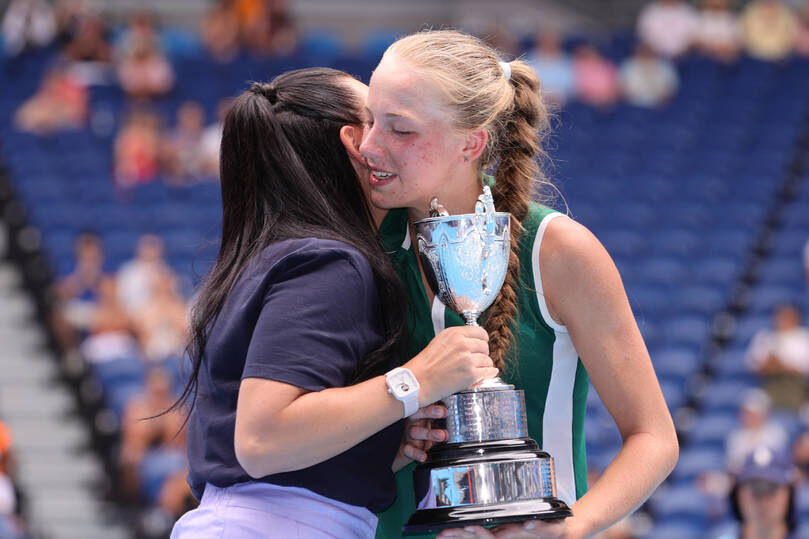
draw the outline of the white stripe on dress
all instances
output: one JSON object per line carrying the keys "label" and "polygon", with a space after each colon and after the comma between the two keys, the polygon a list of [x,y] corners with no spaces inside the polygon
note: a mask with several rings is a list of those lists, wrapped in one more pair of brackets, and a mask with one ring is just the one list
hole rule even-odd
{"label": "white stripe on dress", "polygon": [[435,336],[445,329],[445,312],[446,308],[437,295],[434,298],[431,310],[432,322]]}
{"label": "white stripe on dress", "polygon": [[556,474],[557,496],[570,506],[576,501],[575,473],[573,461],[573,393],[578,360],[578,354],[565,327],[553,320],[549,313],[544,296],[539,261],[540,248],[546,227],[551,220],[563,214],[553,212],[547,215],[540,224],[534,242],[531,259],[538,302],[543,319],[554,330],[555,336],[553,351],[552,371],[543,416],[543,450],[553,456]]}

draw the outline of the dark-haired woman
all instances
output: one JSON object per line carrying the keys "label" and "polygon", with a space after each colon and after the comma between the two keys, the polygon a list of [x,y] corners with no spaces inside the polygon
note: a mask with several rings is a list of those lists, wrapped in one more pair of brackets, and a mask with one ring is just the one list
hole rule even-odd
{"label": "dark-haired woman", "polygon": [[236,100],[226,117],[221,148],[223,227],[219,255],[202,288],[192,319],[192,377],[180,401],[192,400],[188,431],[189,483],[201,506],[180,518],[171,537],[374,537],[376,513],[390,504],[395,496],[393,473],[402,432],[400,419],[421,407],[496,373],[488,354],[487,334],[479,328],[452,328],[438,335],[426,349],[396,370],[395,350],[403,332],[404,291],[377,239],[362,189],[369,173],[356,149],[362,136],[365,87],[341,71],[308,68],[283,74],[269,84],[254,84]]}

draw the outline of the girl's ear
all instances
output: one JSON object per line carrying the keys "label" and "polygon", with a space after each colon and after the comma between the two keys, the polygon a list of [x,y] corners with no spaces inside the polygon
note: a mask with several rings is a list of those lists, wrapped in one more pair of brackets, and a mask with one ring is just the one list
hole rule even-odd
{"label": "girl's ear", "polygon": [[464,162],[473,162],[478,159],[486,147],[488,140],[488,130],[481,128],[473,131],[466,136],[464,146],[462,150]]}
{"label": "girl's ear", "polygon": [[364,165],[365,163],[365,159],[360,152],[359,148],[362,142],[363,130],[359,126],[349,125],[344,125],[340,130],[340,137],[341,141],[349,155],[353,159]]}

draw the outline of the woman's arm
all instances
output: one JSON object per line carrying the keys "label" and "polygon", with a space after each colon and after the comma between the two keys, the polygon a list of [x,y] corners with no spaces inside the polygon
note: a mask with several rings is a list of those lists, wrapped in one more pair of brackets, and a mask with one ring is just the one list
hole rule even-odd
{"label": "woman's arm", "polygon": [[[403,417],[403,405],[388,393],[384,376],[378,376],[353,386],[310,392],[289,384],[258,378],[245,378],[241,383],[236,413],[235,450],[238,461],[248,474],[255,478],[309,467],[341,453]],[[454,327],[442,331],[420,354],[404,365],[411,370],[420,384],[419,405],[424,406],[486,378],[496,376],[497,372],[488,356],[488,336],[480,327]]]}
{"label": "woman's arm", "polygon": [[572,508],[574,516],[567,520],[567,537],[585,537],[604,529],[639,507],[668,475],[677,461],[678,445],[675,429],[642,338],[635,321],[618,272],[611,258],[601,244],[585,227],[568,218],[558,218],[549,223],[543,242],[540,257],[543,287],[551,316],[566,327],[595,388],[619,429],[623,442],[620,451],[601,477]]}

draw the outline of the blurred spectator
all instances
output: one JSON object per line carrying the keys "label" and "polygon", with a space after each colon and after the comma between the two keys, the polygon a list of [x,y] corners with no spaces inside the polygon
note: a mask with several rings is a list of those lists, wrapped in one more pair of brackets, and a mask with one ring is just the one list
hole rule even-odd
{"label": "blurred spectator", "polygon": [[4,517],[8,517],[16,513],[17,509],[17,503],[15,490],[12,481],[12,439],[10,431],[4,423],[0,420],[0,518]]}
{"label": "blurred spectator", "polygon": [[243,40],[248,49],[255,54],[262,56],[283,55],[291,53],[297,45],[298,37],[286,0],[236,0],[235,4],[242,31]]}
{"label": "blurred spectator", "polygon": [[728,539],[738,537],[784,538],[791,537],[797,525],[795,503],[794,469],[787,455],[764,447],[759,447],[749,456],[736,480],[736,483],[730,494],[732,513],[738,522],[738,530],[722,535],[720,539]]}
{"label": "blurred spectator", "polygon": [[87,16],[78,20],[75,34],[65,46],[65,55],[72,63],[70,71],[75,78],[82,81],[86,85],[107,83],[107,69],[112,56],[112,50],[107,38],[107,30],[103,20],[99,17]]}
{"label": "blurred spectator", "polygon": [[748,54],[757,59],[773,61],[783,59],[792,53],[795,45],[798,29],[797,19],[789,7],[778,0],[754,0],[746,6],[741,16],[743,42]]}
{"label": "blurred spectator", "polygon": [[704,496],[703,501],[705,513],[711,523],[720,520],[727,515],[728,509],[728,505],[727,501],[728,495],[733,485],[733,476],[725,470],[703,470],[699,474],[696,480],[695,485],[699,493]]}
{"label": "blurred spectator", "polygon": [[96,304],[100,294],[100,285],[105,276],[103,272],[104,256],[101,240],[93,233],[83,233],[76,239],[74,249],[77,265],[72,273],[58,281],[56,285],[56,293],[58,301],[53,318],[54,333],[64,349],[68,350],[77,348],[79,335],[89,331],[94,317]]}
{"label": "blurred spectator", "polygon": [[773,330],[761,329],[753,338],[747,350],[747,359],[750,369],[762,378],[763,386],[775,407],[788,409],[797,411],[804,402],[806,394],[806,378],[809,373],[809,328],[801,327],[801,316],[796,307],[789,305],[781,305],[775,308],[773,319]]}
{"label": "blurred spectator", "polygon": [[805,0],[798,14],[798,27],[795,48],[796,53],[805,57],[809,56],[809,0]]}
{"label": "blurred spectator", "polygon": [[114,149],[115,153],[115,176],[116,184],[120,187],[129,188],[142,183],[148,183],[155,179],[158,173],[159,165],[159,150],[160,142],[159,119],[155,114],[145,110],[135,109],[130,115],[116,137]]}
{"label": "blurred spectator", "polygon": [[89,329],[89,335],[84,341],[81,346],[82,355],[91,363],[101,363],[121,359],[139,359],[138,343],[133,335],[133,326],[130,318],[119,303],[115,279],[106,276],[100,283],[98,300],[96,304]]}
{"label": "blurred spectator", "polygon": [[565,103],[575,90],[573,63],[569,55],[563,51],[560,37],[557,32],[550,30],[543,30],[537,35],[535,47],[528,53],[527,62],[533,67],[540,77],[543,97],[549,102],[561,105]]}
{"label": "blurred spectator", "polygon": [[156,505],[142,515],[138,537],[169,537],[173,525],[182,514],[196,507],[198,502],[194,499],[187,481],[187,468],[183,468],[167,477],[163,483],[158,494]]}
{"label": "blurred spectator", "polygon": [[520,55],[522,51],[520,43],[515,32],[508,28],[503,24],[499,22],[488,20],[481,30],[479,34],[483,41],[500,52],[506,57],[515,57]]}
{"label": "blurred spectator", "polygon": [[638,20],[638,33],[642,41],[648,44],[655,53],[665,58],[675,58],[681,56],[687,52],[692,44],[698,28],[698,19],[696,11],[689,3],[681,0],[657,0],[646,5],[640,13]]}
{"label": "blurred spectator", "polygon": [[723,62],[729,63],[737,60],[740,50],[740,27],[736,16],[730,9],[729,0],[703,0],[701,10],[698,16],[698,22],[695,40],[697,48],[708,56]]}
{"label": "blurred spectator", "polygon": [[39,48],[49,45],[56,35],[56,21],[51,3],[45,0],[10,0],[2,21],[2,36],[5,52],[9,56],[16,56],[29,47]]}
{"label": "blurred spectator", "polygon": [[119,57],[127,57],[143,47],[160,50],[161,44],[159,36],[153,16],[144,10],[131,15],[124,31],[119,37],[115,44],[115,54]]}
{"label": "blurred spectator", "polygon": [[632,105],[651,108],[658,106],[669,100],[676,92],[679,85],[679,78],[677,72],[670,61],[657,57],[648,45],[640,43],[632,57],[624,61],[620,70],[620,76],[624,97]]}
{"label": "blurred spectator", "polygon": [[203,166],[203,156],[201,150],[202,139],[205,122],[205,112],[201,104],[195,101],[185,101],[179,107],[176,118],[176,124],[166,135],[161,146],[161,160],[168,182],[182,184],[188,179],[197,178],[201,174]]}
{"label": "blurred spectator", "polygon": [[227,6],[235,14],[240,29],[243,34],[253,21],[263,17],[266,13],[266,6],[267,0],[223,0],[222,3]]}
{"label": "blurred spectator", "polygon": [[7,539],[24,538],[24,533],[22,520],[19,516],[19,508],[16,490],[13,481],[12,463],[13,444],[10,429],[0,420],[0,537]]}
{"label": "blurred spectator", "polygon": [[766,446],[773,450],[782,451],[787,449],[788,435],[783,427],[769,420],[770,400],[766,393],[759,389],[752,389],[744,395],[740,408],[740,427],[729,433],[727,438],[726,447],[727,470],[735,474],[740,471],[745,460],[757,447]]}
{"label": "blurred spectator", "polygon": [[809,429],[799,434],[792,445],[792,454],[798,475],[799,475],[798,480],[803,483],[809,483]]}
{"label": "blurred spectator", "polygon": [[127,32],[119,47],[118,72],[119,80],[125,93],[135,99],[147,99],[163,95],[170,91],[174,83],[174,72],[168,60],[161,50],[158,37],[150,17],[146,15],[139,15],[134,17]]}
{"label": "blurred spectator", "polygon": [[86,0],[56,0],[54,3],[54,10],[57,32],[57,40],[63,45],[67,45],[76,37],[83,22],[86,17],[100,16],[97,13],[93,14],[88,8]]}
{"label": "blurred spectator", "polygon": [[804,246],[803,251],[803,263],[804,269],[807,285],[809,285],[809,239]]}
{"label": "blurred spectator", "polygon": [[200,151],[202,162],[202,169],[203,173],[209,176],[219,178],[219,159],[224,120],[232,102],[232,98],[225,98],[220,100],[217,106],[217,121],[206,127],[203,133],[200,147]]}
{"label": "blurred spectator", "polygon": [[203,42],[211,55],[216,60],[222,62],[228,62],[234,59],[239,53],[239,19],[226,2],[219,1],[208,13],[203,21],[201,32]]}
{"label": "blurred spectator", "polygon": [[187,343],[187,323],[188,311],[186,303],[177,290],[177,279],[169,270],[164,269],[153,282],[151,299],[140,309],[134,313],[133,318],[144,359],[150,362],[159,362],[171,359],[179,360]]}
{"label": "blurred spectator", "polygon": [[135,257],[121,266],[117,274],[117,286],[119,302],[125,311],[130,315],[146,306],[152,297],[154,284],[163,273],[169,271],[163,257],[164,253],[164,246],[163,241],[158,235],[146,234],[139,238],[136,248]]}
{"label": "blurred spectator", "polygon": [[39,88],[36,93],[22,104],[15,114],[15,123],[20,130],[43,135],[66,129],[78,128],[84,124],[87,116],[88,108],[88,95],[85,87],[70,76],[64,66],[59,66],[46,73]]}
{"label": "blurred spectator", "polygon": [[140,493],[139,468],[150,449],[157,448],[169,450],[175,450],[184,454],[185,438],[182,413],[177,409],[164,414],[174,402],[170,376],[164,368],[152,367],[147,374],[143,392],[133,397],[127,404],[122,417],[120,457],[120,473],[125,492],[133,499],[137,499]]}
{"label": "blurred spectator", "polygon": [[588,44],[583,44],[576,49],[574,60],[574,72],[577,97],[583,102],[594,106],[606,107],[614,105],[619,96],[619,90],[617,70],[613,64],[603,57],[595,46]]}

